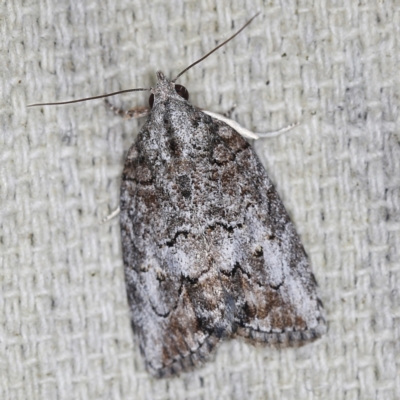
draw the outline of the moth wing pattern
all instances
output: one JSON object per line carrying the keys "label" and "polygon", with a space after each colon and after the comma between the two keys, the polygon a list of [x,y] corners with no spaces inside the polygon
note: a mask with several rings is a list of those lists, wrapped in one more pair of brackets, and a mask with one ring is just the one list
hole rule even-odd
{"label": "moth wing pattern", "polygon": [[190,369],[205,360],[219,341],[235,335],[244,337],[253,342],[281,345],[300,345],[318,337],[326,330],[322,305],[318,297],[316,282],[303,247],[292,223],[273,185],[253,149],[236,131],[221,121],[211,118],[172,92],[170,82],[159,77],[157,88],[163,95],[156,99],[152,111],[127,155],[122,178],[121,195],[121,229],[126,281],[133,328],[138,337],[141,350],[148,370],[156,377],[170,376]]}

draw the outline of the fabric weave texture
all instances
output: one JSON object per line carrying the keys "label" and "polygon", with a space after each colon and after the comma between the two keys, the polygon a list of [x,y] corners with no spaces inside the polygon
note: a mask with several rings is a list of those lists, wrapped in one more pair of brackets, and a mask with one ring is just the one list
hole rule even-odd
{"label": "fabric weave texture", "polygon": [[[87,0],[14,0],[0,5],[1,24],[0,91],[0,399],[73,399],[400,399],[400,106],[400,6],[392,1],[362,1],[358,2],[280,1],[197,1]],[[146,371],[130,325],[124,279],[118,218],[101,225],[100,221],[118,206],[120,179],[125,155],[144,120],[126,121],[112,114],[101,100],[60,107],[25,108],[29,103],[75,99],[123,89],[155,85],[157,69],[172,77],[233,33],[259,10],[261,15],[233,41],[181,77],[178,82],[188,88],[192,104],[221,114],[235,106],[231,117],[253,132],[274,131],[296,121],[301,125],[277,138],[256,141],[254,146],[276,187],[301,237],[317,279],[327,315],[328,333],[320,340],[300,348],[277,349],[252,346],[241,340],[226,341],[218,348],[215,357],[203,367],[174,379],[154,380]],[[113,104],[127,108],[147,104],[148,92],[139,92],[110,99]]]}

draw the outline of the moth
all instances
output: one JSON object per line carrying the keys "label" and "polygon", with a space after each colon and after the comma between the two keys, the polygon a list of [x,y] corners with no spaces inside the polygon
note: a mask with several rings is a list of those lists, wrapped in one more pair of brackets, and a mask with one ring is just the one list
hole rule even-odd
{"label": "moth", "polygon": [[125,112],[109,106],[119,114],[132,117],[149,115],[127,155],[123,171],[120,199],[120,217],[126,284],[133,328],[138,337],[147,370],[155,377],[169,377],[190,370],[206,360],[220,341],[232,337],[243,337],[250,342],[276,346],[299,345],[315,340],[325,332],[324,308],[317,292],[317,285],[306,254],[294,227],[274,186],[251,146],[241,135],[253,136],[233,122],[216,114],[206,112],[190,104],[188,91],[183,86],[174,84],[178,77],[237,35],[252,21],[254,17],[233,36],[180,73],[175,79],[169,81],[161,71],[157,71],[157,85],[151,89],[150,108],[137,108]]}

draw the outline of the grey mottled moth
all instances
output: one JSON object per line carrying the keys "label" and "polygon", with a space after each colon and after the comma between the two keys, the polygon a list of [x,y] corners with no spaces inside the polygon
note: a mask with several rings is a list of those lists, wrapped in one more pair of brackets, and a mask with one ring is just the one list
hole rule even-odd
{"label": "grey mottled moth", "polygon": [[189,103],[187,89],[174,83],[180,75],[234,37],[252,21],[253,17],[239,32],[182,72],[174,80],[168,80],[161,71],[157,72],[156,88],[132,90],[151,90],[150,108],[138,108],[125,112],[110,107],[119,114],[133,117],[149,115],[127,155],[123,171],[120,204],[120,217],[126,282],[132,322],[148,370],[154,377],[165,377],[189,370],[204,361],[222,339],[239,336],[251,342],[278,345],[300,345],[318,338],[326,330],[322,304],[318,297],[316,280],[311,272],[307,256],[293,225],[271,181],[252,148],[230,122],[216,114],[204,112]]}

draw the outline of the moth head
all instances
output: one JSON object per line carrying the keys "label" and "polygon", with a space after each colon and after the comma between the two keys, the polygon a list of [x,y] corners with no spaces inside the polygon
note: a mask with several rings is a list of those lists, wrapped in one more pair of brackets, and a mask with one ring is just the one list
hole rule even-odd
{"label": "moth head", "polygon": [[165,98],[172,95],[173,96],[177,94],[184,99],[187,100],[189,99],[189,93],[187,89],[183,86],[179,84],[176,84],[172,81],[166,78],[162,71],[157,71],[157,84],[155,88],[151,89],[151,94],[149,97],[149,104],[150,108],[154,108],[153,107],[156,95],[159,98]]}
{"label": "moth head", "polygon": [[[186,100],[190,99],[189,98],[189,93],[187,89],[182,85],[178,84],[176,84],[175,83],[174,88],[177,94]],[[149,104],[150,108],[153,108],[154,100],[154,95],[152,92],[151,95],[149,97]]]}

